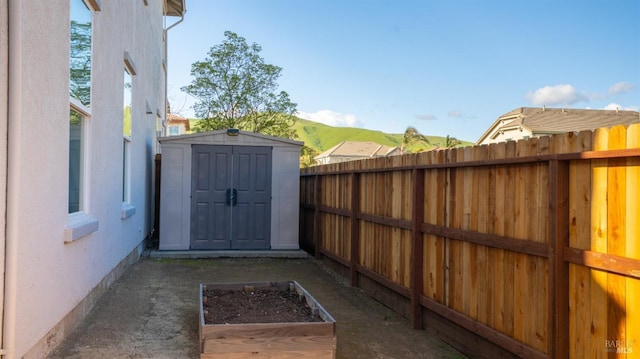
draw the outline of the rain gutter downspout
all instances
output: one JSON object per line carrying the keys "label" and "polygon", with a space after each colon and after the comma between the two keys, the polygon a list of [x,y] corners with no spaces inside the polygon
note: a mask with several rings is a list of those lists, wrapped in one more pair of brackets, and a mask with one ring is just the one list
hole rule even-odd
{"label": "rain gutter downspout", "polygon": [[[167,121],[167,113],[168,91],[168,31],[183,21],[186,11],[186,5],[183,0],[182,12],[179,20],[163,30],[164,34],[164,49],[165,63],[166,71],[165,69],[164,98],[165,102],[163,106],[164,108],[164,121]],[[160,153],[159,149],[157,152]]]}
{"label": "rain gutter downspout", "polygon": [[[3,273],[0,277],[0,304],[4,304],[4,287],[5,255],[6,223],[7,189],[6,185],[7,177],[7,154],[8,148],[7,144],[8,140],[8,94],[9,90],[8,79],[8,2],[0,0],[0,34],[2,34],[0,38],[0,77],[0,109],[0,195],[0,207],[1,211],[0,216],[1,229],[0,238],[0,269]],[[4,354],[2,343],[2,329],[3,313],[0,309],[0,356]]]}
{"label": "rain gutter downspout", "polygon": [[19,126],[11,126],[12,119],[20,119],[20,106],[22,90],[21,72],[22,56],[22,9],[20,0],[9,0],[5,2],[7,8],[7,43],[8,47],[7,60],[7,98],[6,131],[7,135],[6,164],[6,188],[6,205],[5,214],[6,218],[4,244],[4,283],[2,303],[3,307],[2,330],[2,346],[0,354],[5,359],[11,359],[15,357],[16,332],[17,268],[17,226],[12,218],[18,204],[17,196],[19,184],[19,179],[13,167],[17,161],[11,161],[16,157],[15,153],[19,151],[11,140],[20,138],[19,133],[14,133],[21,130]]}

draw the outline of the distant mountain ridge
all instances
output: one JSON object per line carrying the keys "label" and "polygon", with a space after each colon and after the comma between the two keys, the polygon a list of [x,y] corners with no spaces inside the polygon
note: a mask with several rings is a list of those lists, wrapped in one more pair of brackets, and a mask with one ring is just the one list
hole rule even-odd
{"label": "distant mountain ridge", "polygon": [[[379,131],[360,128],[348,127],[335,127],[316,122],[298,118],[295,126],[298,136],[297,140],[303,141],[305,145],[320,153],[344,141],[369,141],[392,147],[402,147],[403,134],[390,134]],[[430,145],[416,145],[410,146],[409,150],[421,150],[418,147],[422,146],[422,150],[437,147],[445,147],[446,137],[424,135],[429,140]],[[462,145],[472,145],[473,143],[459,139]]]}
{"label": "distant mountain ridge", "polygon": [[[297,118],[295,128],[297,132],[297,136],[296,140],[304,142],[305,146],[309,147],[319,154],[344,141],[357,141],[366,142],[368,141],[392,147],[402,147],[403,133],[397,134],[391,134],[375,130],[351,127],[337,127],[303,119]],[[422,134],[428,139],[430,144],[414,144],[408,147],[408,152],[418,152],[422,150],[427,150],[436,147],[445,147],[446,138],[439,136],[433,136]],[[461,143],[457,146],[464,146],[473,145],[474,143],[458,139]],[[198,119],[190,119],[191,128],[194,129]]]}

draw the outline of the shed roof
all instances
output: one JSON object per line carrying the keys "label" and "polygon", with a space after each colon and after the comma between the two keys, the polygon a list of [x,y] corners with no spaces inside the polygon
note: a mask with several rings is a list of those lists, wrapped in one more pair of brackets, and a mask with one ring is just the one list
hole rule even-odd
{"label": "shed roof", "polygon": [[234,145],[253,145],[257,146],[261,145],[282,146],[303,146],[304,143],[299,141],[256,133],[250,132],[240,131],[235,135],[228,135],[226,130],[210,131],[176,136],[162,137],[157,140],[162,143],[205,144]]}

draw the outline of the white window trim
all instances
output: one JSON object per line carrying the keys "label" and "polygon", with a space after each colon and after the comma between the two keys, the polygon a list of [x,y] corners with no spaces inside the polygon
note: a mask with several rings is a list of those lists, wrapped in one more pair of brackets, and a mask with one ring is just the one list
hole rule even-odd
{"label": "white window trim", "polygon": [[123,220],[128,218],[132,216],[136,213],[136,208],[128,202],[124,202],[122,203],[121,214],[121,219]]}
{"label": "white window trim", "polygon": [[91,117],[91,112],[90,108],[87,107],[82,104],[79,100],[75,98],[70,96],[69,98],[70,100],[70,107],[79,112],[86,117]]}
{"label": "white window trim", "polygon": [[73,242],[89,235],[92,233],[97,231],[99,227],[99,221],[95,218],[82,211],[78,212],[72,213],[68,215],[67,225],[64,231],[64,242],[69,243]]}
{"label": "white window trim", "polygon": [[124,59],[125,67],[130,76],[132,76],[132,77],[137,75],[136,67],[129,53],[130,52],[125,51],[124,54]]}
{"label": "white window trim", "polygon": [[89,193],[90,182],[88,179],[87,171],[90,145],[89,144],[88,128],[90,123],[91,115],[91,111],[78,100],[70,96],[70,108],[75,111],[81,114],[83,118],[82,131],[81,136],[82,140],[81,145],[81,149],[82,153],[80,170],[81,172],[81,189],[79,203],[80,201],[80,207],[78,212],[82,212],[89,208],[88,203],[88,197],[87,193]]}
{"label": "white window trim", "polygon": [[[126,219],[132,216],[136,213],[136,208],[131,203],[131,149],[132,135],[126,136],[128,135],[123,135],[123,141],[127,143],[123,147],[123,170],[123,185],[125,193],[123,193],[123,199],[120,216],[122,220]],[[125,72],[129,74],[133,85],[133,78],[136,74],[136,68],[134,63],[130,56],[129,52],[125,51],[124,56]],[[133,133],[133,104],[131,104],[131,134]],[[133,102],[133,91],[131,94],[131,102]],[[126,151],[124,147],[128,147]]]}
{"label": "white window trim", "polygon": [[73,213],[69,213],[67,217],[67,224],[64,230],[64,243],[70,243],[87,236],[92,233],[97,231],[99,226],[99,221],[94,217],[86,213],[86,209],[89,208],[89,204],[90,182],[87,170],[88,164],[87,162],[90,157],[89,149],[91,148],[90,143],[89,130],[91,114],[91,110],[85,106],[77,99],[70,97],[70,108],[80,113],[85,119],[83,124],[82,133],[83,138],[82,147],[83,154],[82,159],[82,188],[80,201],[82,210]]}
{"label": "white window trim", "polygon": [[124,146],[129,146],[128,150],[123,155],[123,159],[125,162],[123,165],[123,171],[126,167],[126,171],[123,175],[123,190],[125,190],[125,193],[123,193],[123,200],[121,210],[121,219],[125,219],[130,217],[134,215],[136,211],[135,207],[131,203],[131,165],[130,167],[131,159],[131,136],[123,136],[123,140],[127,144],[122,146],[124,152]]}

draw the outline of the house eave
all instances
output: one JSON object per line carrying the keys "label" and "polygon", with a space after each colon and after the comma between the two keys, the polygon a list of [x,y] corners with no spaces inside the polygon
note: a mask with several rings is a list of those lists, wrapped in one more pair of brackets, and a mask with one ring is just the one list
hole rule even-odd
{"label": "house eave", "polygon": [[164,15],[167,16],[183,16],[183,15],[185,11],[185,0],[165,0]]}
{"label": "house eave", "polygon": [[474,144],[479,145],[483,142],[488,138],[491,138],[493,134],[497,132],[505,126],[504,122],[508,122],[507,125],[514,120],[516,120],[521,117],[524,110],[525,109],[521,107],[509,112],[502,115],[496,119],[493,123],[481,136]]}

